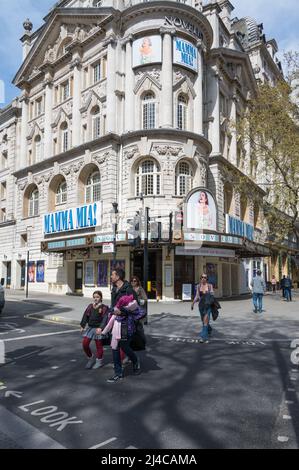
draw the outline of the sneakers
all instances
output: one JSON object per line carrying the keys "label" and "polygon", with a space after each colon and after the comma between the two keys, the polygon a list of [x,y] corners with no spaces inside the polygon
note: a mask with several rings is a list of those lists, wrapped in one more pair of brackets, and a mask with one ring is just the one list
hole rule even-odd
{"label": "sneakers", "polygon": [[136,364],[133,364],[133,374],[136,375],[140,375],[141,371],[140,361],[138,357],[137,360]]}
{"label": "sneakers", "polygon": [[96,362],[96,359],[93,355],[88,361],[85,367],[85,369],[92,369]]}
{"label": "sneakers", "polygon": [[107,382],[110,383],[115,383],[122,380],[123,378],[123,377],[118,375],[114,375],[114,376],[108,379]]}
{"label": "sneakers", "polygon": [[103,358],[99,359],[97,358],[95,363],[93,367],[92,368],[93,370],[98,369],[102,367],[103,367]]}
{"label": "sneakers", "polygon": [[122,362],[122,365],[126,365],[129,364],[130,360],[127,356],[126,356]]}
{"label": "sneakers", "polygon": [[209,340],[207,339],[200,338],[199,341],[201,343],[209,343]]}

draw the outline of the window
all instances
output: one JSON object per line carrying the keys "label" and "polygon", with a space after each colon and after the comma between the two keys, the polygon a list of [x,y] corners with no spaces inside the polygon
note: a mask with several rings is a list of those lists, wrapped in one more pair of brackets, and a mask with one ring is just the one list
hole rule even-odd
{"label": "window", "polygon": [[156,114],[156,109],[155,96],[153,93],[149,92],[144,95],[142,102],[142,111],[143,117],[142,115],[143,123],[143,129],[151,129],[155,128]]}
{"label": "window", "polygon": [[101,62],[100,62],[93,66],[93,83],[96,83],[101,80]]}
{"label": "window", "polygon": [[6,200],[6,182],[2,182],[1,185],[1,200]]}
{"label": "window", "polygon": [[182,130],[185,130],[187,127],[187,116],[188,102],[188,98],[184,95],[180,94],[178,98],[177,111],[177,127]]}
{"label": "window", "polygon": [[43,106],[42,97],[37,100],[36,99],[35,106],[35,115],[36,117],[41,115],[43,111]]}
{"label": "window", "polygon": [[35,162],[37,162],[41,161],[42,151],[42,145],[41,138],[40,136],[36,136],[34,141],[35,153]]}
{"label": "window", "polygon": [[8,161],[7,157],[8,153],[7,155],[7,151],[3,151],[5,152],[2,152],[1,159],[1,169],[3,169],[7,168],[7,159]]}
{"label": "window", "polygon": [[69,98],[70,94],[70,85],[69,80],[61,85],[61,101],[64,101]]}
{"label": "window", "polygon": [[2,223],[6,222],[6,209],[4,208],[1,209],[0,222],[4,222]]}
{"label": "window", "polygon": [[188,193],[192,188],[192,171],[189,164],[188,163],[183,161],[178,164],[176,172],[176,195],[181,196],[187,195]]}
{"label": "window", "polygon": [[157,164],[152,160],[147,160],[140,164],[137,170],[136,177],[136,197],[140,196],[141,192],[144,196],[153,195],[160,195],[160,170]]}
{"label": "window", "polygon": [[100,137],[101,133],[101,129],[100,124],[101,126],[100,114],[100,110],[99,106],[97,106],[92,110],[91,115],[92,113],[92,135],[93,139],[96,139]]}
{"label": "window", "polygon": [[61,126],[61,146],[62,152],[66,152],[69,148],[69,136],[68,125],[65,121]]}
{"label": "window", "polygon": [[89,204],[95,202],[100,201],[101,197],[101,180],[100,173],[98,172],[94,172],[94,173],[90,175],[88,179],[86,184],[85,199],[85,203]]}
{"label": "window", "polygon": [[67,202],[67,185],[65,181],[58,186],[56,193],[56,205],[59,205]]}
{"label": "window", "polygon": [[38,216],[39,212],[39,193],[38,189],[34,189],[36,190],[33,190],[29,198],[29,209],[28,216],[31,217]]}

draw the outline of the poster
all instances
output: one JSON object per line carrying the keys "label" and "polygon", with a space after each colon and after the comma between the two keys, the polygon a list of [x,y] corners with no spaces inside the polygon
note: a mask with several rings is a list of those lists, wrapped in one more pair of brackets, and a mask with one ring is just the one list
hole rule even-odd
{"label": "poster", "polygon": [[125,260],[112,260],[110,266],[110,276],[112,273],[112,271],[119,268],[125,271]]}
{"label": "poster", "polygon": [[135,40],[133,43],[133,67],[136,67],[142,65],[162,62],[162,56],[161,52],[162,48],[161,36],[149,36]]}
{"label": "poster", "polygon": [[172,266],[165,266],[165,287],[171,287],[172,285]]}
{"label": "poster", "polygon": [[100,287],[108,287],[108,261],[99,261],[98,264],[98,278],[97,285]]}
{"label": "poster", "polygon": [[28,282],[30,283],[34,283],[35,281],[35,262],[29,262],[28,265]]}
{"label": "poster", "polygon": [[198,51],[196,47],[190,42],[183,39],[176,37],[173,41],[174,58],[173,60],[174,64],[177,64],[188,68],[197,72],[198,70]]}
{"label": "poster", "polygon": [[45,262],[43,261],[37,261],[36,266],[36,282],[41,283],[45,282],[44,281],[45,273]]}
{"label": "poster", "polygon": [[182,287],[182,300],[185,301],[191,301],[192,299],[192,284],[183,284]]}
{"label": "poster", "polygon": [[187,220],[186,227],[189,229],[214,230],[215,232],[217,229],[217,216],[216,205],[213,197],[211,193],[205,189],[199,189],[192,193],[187,202]]}
{"label": "poster", "polygon": [[218,265],[213,263],[206,263],[206,273],[208,277],[208,283],[213,285],[213,286],[216,290],[218,287]]}
{"label": "poster", "polygon": [[86,262],[85,263],[85,286],[94,286],[94,278],[95,280],[94,271],[94,262],[92,261],[88,261]]}

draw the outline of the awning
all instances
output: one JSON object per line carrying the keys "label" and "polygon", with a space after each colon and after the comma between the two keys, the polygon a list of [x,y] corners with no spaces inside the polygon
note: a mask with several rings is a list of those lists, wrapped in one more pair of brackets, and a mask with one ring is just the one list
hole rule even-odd
{"label": "awning", "polygon": [[244,240],[243,244],[242,246],[237,248],[236,251],[239,257],[244,258],[254,258],[267,257],[271,256],[271,252],[269,248],[257,243],[248,240]]}

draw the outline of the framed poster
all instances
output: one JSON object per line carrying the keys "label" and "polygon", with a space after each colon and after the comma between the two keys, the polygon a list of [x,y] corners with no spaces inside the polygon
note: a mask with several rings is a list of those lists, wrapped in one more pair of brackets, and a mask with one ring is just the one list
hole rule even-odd
{"label": "framed poster", "polygon": [[98,264],[98,274],[97,285],[100,287],[108,287],[108,261],[104,260],[105,261],[99,261]]}
{"label": "framed poster", "polygon": [[133,67],[136,67],[142,65],[153,63],[157,63],[162,62],[162,44],[160,34],[155,36],[148,36],[138,39],[133,42]]}
{"label": "framed poster", "polygon": [[171,287],[172,285],[172,266],[168,265],[170,266],[165,266],[165,272],[164,270],[165,276],[165,287]]}
{"label": "framed poster", "polygon": [[34,283],[35,281],[35,269],[36,267],[35,262],[29,262],[28,265],[28,282],[30,283]]}
{"label": "framed poster", "polygon": [[95,278],[94,265],[94,261],[89,261],[85,262],[85,286],[94,286],[95,284]]}
{"label": "framed poster", "polygon": [[215,289],[219,288],[218,287],[218,265],[213,263],[206,263],[206,273],[208,277],[208,283],[212,284]]}
{"label": "framed poster", "polygon": [[191,229],[212,230],[217,231],[217,213],[215,201],[213,196],[208,190],[204,189],[198,189],[193,192],[190,196],[187,201],[187,219],[186,228]]}
{"label": "framed poster", "polygon": [[173,60],[174,64],[177,64],[188,68],[198,73],[198,50],[193,44],[186,40],[181,38],[176,37],[173,41]]}
{"label": "framed poster", "polygon": [[41,283],[45,282],[44,281],[45,269],[45,262],[43,261],[37,261],[36,266],[36,282]]}

